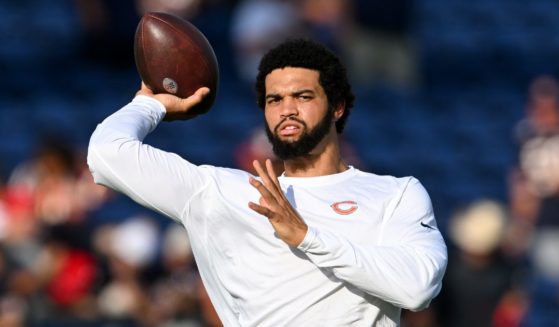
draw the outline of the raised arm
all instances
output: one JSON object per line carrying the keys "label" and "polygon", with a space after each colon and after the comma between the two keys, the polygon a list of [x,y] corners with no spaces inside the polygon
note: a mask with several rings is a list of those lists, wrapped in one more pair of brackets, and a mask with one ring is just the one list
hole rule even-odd
{"label": "raised arm", "polygon": [[202,170],[177,155],[157,149],[143,143],[143,139],[163,120],[186,119],[188,109],[199,103],[208,92],[207,88],[200,89],[191,97],[183,99],[170,95],[155,95],[142,84],[142,88],[131,102],[99,124],[91,137],[88,152],[87,162],[96,183],[104,185],[127,195],[138,203],[175,219],[180,219],[183,210],[191,195],[203,188],[207,182],[207,177]]}

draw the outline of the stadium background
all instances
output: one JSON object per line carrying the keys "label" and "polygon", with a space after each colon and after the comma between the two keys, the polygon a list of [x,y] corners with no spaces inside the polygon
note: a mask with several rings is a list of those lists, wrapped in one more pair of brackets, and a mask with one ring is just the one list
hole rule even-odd
{"label": "stadium background", "polygon": [[[480,316],[478,326],[557,326],[559,322],[559,274],[539,278],[530,249],[538,224],[515,223],[511,181],[520,148],[514,133],[526,118],[531,84],[543,75],[551,85],[559,73],[559,3],[551,0],[521,1],[499,0],[475,1],[409,0],[297,1],[247,0],[153,1],[19,0],[0,3],[0,146],[0,249],[0,323],[7,326],[172,326],[179,321],[193,326],[210,325],[211,315],[196,283],[175,298],[193,300],[188,308],[159,308],[156,314],[144,309],[162,298],[158,286],[180,274],[163,262],[171,223],[116,194],[107,194],[88,184],[84,155],[89,137],[98,122],[128,102],[140,84],[132,57],[133,34],[142,10],[162,10],[182,15],[199,27],[213,45],[220,65],[220,83],[216,105],[209,114],[191,121],[161,125],[147,140],[150,144],[175,152],[195,163],[241,167],[263,119],[253,100],[251,60],[272,42],[287,36],[306,35],[328,44],[347,62],[357,98],[345,135],[348,160],[360,168],[382,174],[417,176],[430,193],[440,228],[448,242],[452,259],[466,276],[458,276],[444,285],[461,284],[480,292],[450,291],[435,301],[431,309],[419,314],[404,313],[404,326],[459,326],[460,317]],[[470,271],[461,265],[471,264],[451,234],[452,221],[459,212],[482,200],[504,209],[500,238],[483,256],[481,267]],[[108,246],[114,233],[131,244],[126,250],[137,253],[137,258],[119,270],[113,260],[128,261]],[[49,151],[66,158],[66,166],[52,168],[54,177],[37,167]],[[80,261],[92,269],[75,289],[64,291]],[[121,294],[134,294],[139,298],[126,307],[111,310],[110,302],[127,297]],[[70,200],[55,186],[58,175],[78,198]],[[507,234],[513,224],[530,235]],[[132,234],[145,236],[146,244],[135,245]],[[559,220],[558,211],[548,229],[553,231]],[[88,202],[68,209],[67,201]],[[84,191],[76,192],[76,181],[82,181]],[[557,247],[549,259],[556,262],[559,252]],[[41,201],[50,194],[53,199],[42,207]],[[67,271],[53,263],[67,262]]]}

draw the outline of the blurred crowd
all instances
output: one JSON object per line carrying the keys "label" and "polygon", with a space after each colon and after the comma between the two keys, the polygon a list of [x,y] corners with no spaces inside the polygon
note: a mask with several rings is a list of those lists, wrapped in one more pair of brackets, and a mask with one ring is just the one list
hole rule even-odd
{"label": "blurred crowd", "polygon": [[75,0],[80,23],[84,35],[82,54],[93,60],[102,60],[111,64],[121,65],[131,58],[130,43],[139,17],[145,12],[160,11],[171,13],[190,20],[207,32],[215,22],[207,21],[203,14],[206,10],[224,9],[231,13],[227,30],[216,31],[221,41],[231,44],[232,49],[231,58],[237,77],[251,85],[255,76],[257,65],[263,53],[278,41],[288,37],[310,37],[323,43],[343,57],[355,83],[379,82],[404,88],[413,86],[417,81],[417,66],[412,37],[408,35],[411,19],[412,2],[408,0],[383,1],[379,0],[184,0],[129,0],[116,3],[104,0]]}
{"label": "blurred crowd", "polygon": [[125,217],[118,221],[92,221],[92,214],[115,196],[105,188],[94,184],[85,162],[84,154],[66,147],[63,140],[46,140],[30,160],[17,165],[0,193],[0,326],[80,326],[89,323],[96,326],[110,321],[112,326],[212,326],[216,324],[193,261],[187,236],[183,228],[177,224],[162,226],[152,217],[144,215]]}
{"label": "blurred crowd", "polygon": [[[45,326],[221,326],[201,283],[184,228],[143,211],[129,216],[107,218],[107,207],[123,199],[119,195],[93,183],[85,161],[85,147],[76,147],[65,138],[44,137],[28,160],[21,162],[0,181],[0,327]],[[559,326],[559,84],[554,76],[539,76],[526,88],[525,114],[509,134],[516,147],[517,160],[508,173],[506,200],[482,197],[454,209],[443,231],[449,246],[450,259],[442,292],[429,309],[419,312],[403,312],[403,327],[470,326],[516,327],[519,326]],[[133,65],[130,44],[138,18],[146,11],[166,11],[194,21],[201,26],[211,26],[201,13],[210,8],[224,8],[231,12],[230,34],[224,35],[234,50],[229,58],[232,68],[222,65],[225,79],[229,73],[250,88],[260,55],[284,37],[307,36],[323,42],[342,56],[356,85],[383,84],[406,90],[416,88],[420,80],[416,50],[410,34],[412,2],[408,0],[158,0],[112,1],[74,0],[74,5],[83,35],[80,55],[109,66]],[[250,170],[251,159],[273,157],[263,131],[257,128],[230,153],[237,167]],[[353,145],[348,141],[344,146],[344,156],[350,164],[367,169]]]}

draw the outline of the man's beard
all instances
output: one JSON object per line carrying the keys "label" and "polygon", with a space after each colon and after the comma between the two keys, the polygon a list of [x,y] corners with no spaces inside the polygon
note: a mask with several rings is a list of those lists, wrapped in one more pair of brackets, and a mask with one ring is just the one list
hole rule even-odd
{"label": "man's beard", "polygon": [[[323,119],[312,130],[308,130],[306,123],[303,121],[293,117],[289,117],[280,122],[275,128],[273,133],[267,124],[266,133],[268,138],[273,147],[273,151],[278,158],[282,160],[287,160],[296,158],[307,155],[320,143],[329,132],[330,130],[333,117],[333,111],[329,108]],[[278,135],[278,127],[286,120],[292,120],[297,122],[303,126],[303,132],[299,140],[291,142],[286,142],[281,140]]]}

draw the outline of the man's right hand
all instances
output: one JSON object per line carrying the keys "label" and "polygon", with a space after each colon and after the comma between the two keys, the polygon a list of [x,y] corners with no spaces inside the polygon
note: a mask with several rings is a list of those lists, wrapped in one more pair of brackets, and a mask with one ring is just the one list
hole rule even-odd
{"label": "man's right hand", "polygon": [[197,115],[190,114],[187,112],[201,102],[210,92],[209,88],[205,87],[199,88],[194,94],[187,98],[180,98],[174,95],[168,94],[154,94],[142,81],[141,89],[135,95],[143,95],[155,98],[157,100],[163,104],[166,109],[166,114],[164,118],[165,121],[184,120],[193,118]]}

